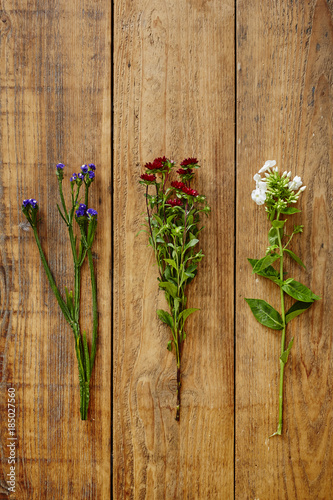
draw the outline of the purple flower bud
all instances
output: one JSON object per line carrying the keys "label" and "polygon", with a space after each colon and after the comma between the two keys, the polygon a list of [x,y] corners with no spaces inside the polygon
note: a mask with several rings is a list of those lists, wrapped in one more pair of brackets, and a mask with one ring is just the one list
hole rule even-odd
{"label": "purple flower bud", "polygon": [[89,178],[90,179],[94,179],[95,177],[95,172],[94,171],[90,171],[88,172]]}
{"label": "purple flower bud", "polygon": [[77,178],[77,174],[75,173],[73,173],[72,178],[74,180],[78,179]]}
{"label": "purple flower bud", "polygon": [[86,204],[81,204],[80,203],[79,208],[85,211],[87,209]]}
{"label": "purple flower bud", "polygon": [[80,173],[78,173],[78,178],[81,180],[85,179],[84,178],[84,174]]}
{"label": "purple flower bud", "polygon": [[88,171],[88,165],[82,165],[81,168],[82,171],[85,175]]}
{"label": "purple flower bud", "polygon": [[63,163],[58,163],[56,166],[57,170],[63,170],[65,166]]}
{"label": "purple flower bud", "polygon": [[90,165],[89,163],[90,170],[95,171],[96,170],[96,166],[95,165],[91,163]]}
{"label": "purple flower bud", "polygon": [[23,200],[22,206],[23,205],[25,207],[29,206],[30,205],[30,201],[27,199]]}
{"label": "purple flower bud", "polygon": [[91,208],[90,207],[87,211],[87,215],[90,217],[93,217],[97,216],[97,211]]}

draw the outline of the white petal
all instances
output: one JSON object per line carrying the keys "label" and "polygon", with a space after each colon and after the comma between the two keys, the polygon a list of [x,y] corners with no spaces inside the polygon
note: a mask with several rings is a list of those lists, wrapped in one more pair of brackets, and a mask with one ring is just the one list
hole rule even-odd
{"label": "white petal", "polygon": [[258,173],[254,175],[253,179],[257,182],[261,181],[261,177]]}

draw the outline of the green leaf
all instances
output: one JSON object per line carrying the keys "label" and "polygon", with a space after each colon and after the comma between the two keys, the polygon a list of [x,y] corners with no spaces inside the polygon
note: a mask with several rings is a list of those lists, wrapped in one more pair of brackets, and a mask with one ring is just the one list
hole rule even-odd
{"label": "green leaf", "polygon": [[[273,268],[272,266],[269,266],[263,270],[259,272],[257,270],[256,274],[267,278],[278,284],[280,283],[279,275],[278,271]],[[247,258],[253,268],[258,261],[257,259],[251,259]]]}
{"label": "green leaf", "polygon": [[253,273],[258,273],[264,270],[278,259],[280,258],[279,254],[273,253],[269,255],[268,255],[261,259],[257,261],[253,268]]}
{"label": "green leaf", "polygon": [[167,345],[167,349],[171,352],[172,350],[172,341],[170,340]]}
{"label": "green leaf", "polygon": [[201,309],[195,308],[190,308],[182,311],[179,315],[179,319],[183,319],[184,323],[188,317],[193,313]]}
{"label": "green leaf", "polygon": [[301,212],[302,211],[294,207],[288,207],[283,209],[282,210],[281,208],[280,213],[285,214],[293,214]]}
{"label": "green leaf", "polygon": [[273,227],[271,227],[268,233],[268,238],[270,245],[274,245],[278,243],[278,237],[277,230]]}
{"label": "green leaf", "polygon": [[283,321],[280,314],[270,305],[266,301],[259,299],[250,299],[244,298],[250,307],[252,312],[257,320],[262,324],[266,326],[275,330],[283,330]]}
{"label": "green leaf", "polygon": [[310,307],[313,303],[314,302],[308,302],[296,301],[287,312],[285,319],[287,324],[290,321],[294,318],[301,314]]}
{"label": "green leaf", "polygon": [[283,228],[286,221],[287,220],[281,221],[283,220],[274,220],[272,221],[271,221],[273,228],[278,229]]}
{"label": "green leaf", "polygon": [[176,298],[178,290],[177,286],[172,283],[168,282],[160,282],[159,285],[159,287],[165,289],[167,293],[173,297],[174,298]]}
{"label": "green leaf", "polygon": [[301,266],[305,269],[306,269],[306,267],[299,257],[290,250],[288,249],[284,249],[284,252],[286,252]]}
{"label": "green leaf", "polygon": [[285,282],[282,286],[283,291],[287,293],[290,296],[297,300],[304,302],[312,302],[315,300],[320,300],[321,298],[313,293],[310,289],[298,282],[294,280],[289,279],[287,283]]}
{"label": "green leaf", "polygon": [[164,261],[170,265],[177,271],[177,266],[175,260],[171,259],[164,259]]}
{"label": "green leaf", "polygon": [[194,238],[188,242],[184,249],[184,253],[185,252],[190,248],[195,246],[199,241],[198,239]]}
{"label": "green leaf", "polygon": [[280,357],[280,360],[284,363],[282,364],[286,364],[294,341],[294,337],[293,336],[289,343],[287,348],[282,354]]}
{"label": "green leaf", "polygon": [[169,326],[173,329],[174,328],[174,324],[172,316],[166,311],[159,309],[158,311],[157,309],[157,314],[160,320]]}

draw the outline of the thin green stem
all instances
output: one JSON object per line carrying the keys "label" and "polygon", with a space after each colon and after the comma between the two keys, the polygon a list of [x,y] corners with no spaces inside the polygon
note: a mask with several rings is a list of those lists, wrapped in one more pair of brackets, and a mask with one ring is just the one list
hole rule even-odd
{"label": "thin green stem", "polygon": [[69,310],[58,289],[55,282],[45,257],[40,241],[38,234],[37,228],[33,225],[33,230],[35,238],[40,255],[42,263],[44,268],[51,287],[54,294],[63,313],[68,323],[72,326],[72,321]]}
{"label": "thin green stem", "polygon": [[68,214],[64,197],[63,193],[62,184],[62,180],[58,178],[59,191],[60,195],[61,201],[64,211],[67,220],[68,222]]}
{"label": "thin green stem", "polygon": [[92,346],[90,358],[90,370],[92,371],[95,359],[97,346],[98,328],[98,321],[97,298],[97,287],[95,274],[92,253],[91,248],[87,250],[88,260],[90,271],[91,280],[92,296],[93,318],[93,325]]}
{"label": "thin green stem", "polygon": [[[278,428],[276,434],[280,435],[282,434],[283,416],[283,391],[284,369],[285,363],[280,359],[280,372],[279,395],[279,415]],[[285,349],[286,324],[285,315],[284,292],[280,284],[281,309],[281,313],[283,324],[282,334],[281,339],[281,356]],[[284,275],[283,268],[283,250],[280,232],[277,228],[278,241],[280,253],[280,281],[283,282]]]}

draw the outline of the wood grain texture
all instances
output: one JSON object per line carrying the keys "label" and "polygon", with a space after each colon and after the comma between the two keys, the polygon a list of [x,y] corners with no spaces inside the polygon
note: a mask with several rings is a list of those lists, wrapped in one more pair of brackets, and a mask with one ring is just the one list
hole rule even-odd
{"label": "wood grain texture", "polygon": [[[1,498],[7,498],[6,478],[9,471],[7,441],[7,387],[15,387],[17,397],[17,435],[16,492],[11,498],[28,499],[104,499],[110,496],[110,442],[111,340],[110,293],[111,219],[110,74],[111,4],[104,0],[75,2],[57,1],[8,1],[0,2],[0,224],[0,268],[1,316],[0,357],[1,465],[0,472]],[[92,204],[99,212],[99,226],[97,240],[94,248],[98,277],[100,321],[98,350],[93,378],[89,419],[86,423],[80,422],[78,374],[72,334],[57,305],[40,262],[32,231],[26,229],[21,211],[22,198],[33,196],[38,200],[42,219],[40,226],[41,240],[56,280],[62,288],[73,283],[73,272],[66,229],[57,212],[58,197],[55,164],[60,161],[68,165],[64,185],[69,196],[69,174],[79,169],[82,163],[93,162],[97,165],[97,180],[92,189]],[[83,283],[83,298],[90,300],[88,268]],[[91,331],[91,314],[89,306],[84,312],[85,323]]]}
{"label": "wood grain texture", "polygon": [[[231,1],[181,0],[176,2],[116,0],[115,4],[114,39],[114,279],[114,499],[141,499],[201,499],[233,498],[233,299],[234,79],[234,7]],[[182,415],[180,423],[175,422],[176,388],[176,366],[174,357],[166,349],[170,332],[157,320],[156,309],[164,306],[163,293],[158,292],[157,274],[153,256],[144,236],[135,237],[143,220],[144,202],[143,188],[137,182],[144,163],[164,154],[179,162],[186,156],[196,156],[202,166],[195,186],[207,196],[214,210],[200,239],[206,256],[190,291],[188,305],[202,309],[188,321],[188,334],[183,353]]]}
{"label": "wood grain texture", "polygon": [[[324,0],[306,2],[237,2],[237,143],[237,246],[236,269],[237,278],[236,397],[236,499],[300,499],[305,500],[332,498],[333,476],[333,405],[332,398],[333,376],[332,315],[332,247],[333,221],[332,192],[332,112],[333,46],[332,3]],[[303,235],[296,236],[292,246],[307,266],[307,273],[288,262],[290,275],[308,286],[324,298],[302,316],[293,320],[287,330],[287,340],[295,335],[295,342],[285,372],[284,436],[268,440],[268,436],[276,430],[278,415],[278,391],[280,334],[261,326],[252,316],[243,297],[263,298],[279,309],[279,293],[275,285],[252,275],[246,257],[260,258],[267,245],[268,224],[263,210],[250,200],[252,177],[267,159],[275,159],[282,169],[300,175],[308,187],[300,203],[303,212],[292,219],[305,226]]]}

